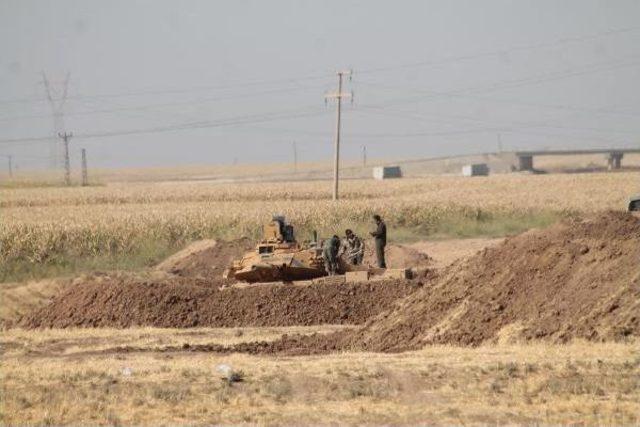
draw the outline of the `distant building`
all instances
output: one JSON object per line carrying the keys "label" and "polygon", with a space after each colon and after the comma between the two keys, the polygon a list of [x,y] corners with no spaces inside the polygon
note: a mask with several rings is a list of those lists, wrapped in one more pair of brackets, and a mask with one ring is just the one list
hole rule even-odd
{"label": "distant building", "polygon": [[462,168],[462,175],[467,177],[474,176],[485,176],[489,175],[489,166],[485,163],[481,163],[477,164],[464,165]]}
{"label": "distant building", "polygon": [[398,166],[386,166],[382,167],[373,167],[373,175],[374,179],[383,180],[381,179],[397,178],[401,178],[402,176],[401,168]]}

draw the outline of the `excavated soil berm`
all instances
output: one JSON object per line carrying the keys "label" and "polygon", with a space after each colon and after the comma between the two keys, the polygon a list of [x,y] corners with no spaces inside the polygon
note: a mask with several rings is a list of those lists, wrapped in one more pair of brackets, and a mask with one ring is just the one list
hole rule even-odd
{"label": "excavated soil berm", "polygon": [[319,354],[347,350],[395,352],[421,348],[428,344],[479,345],[487,342],[542,340],[553,342],[566,342],[576,338],[596,341],[623,340],[640,336],[640,219],[624,212],[607,212],[584,219],[565,220],[545,230],[535,230],[507,239],[501,244],[481,251],[473,257],[456,263],[415,291],[413,282],[378,283],[301,288],[292,284],[220,291],[187,283],[112,283],[107,285],[89,283],[70,290],[22,322],[26,327],[109,326],[153,325],[158,326],[176,326],[307,325],[323,323],[361,323],[374,314],[360,329],[327,335],[285,336],[274,342],[243,343],[235,346],[202,345],[163,349],[167,351],[189,351],[242,352],[256,354]]}
{"label": "excavated soil berm", "polygon": [[211,279],[217,279],[222,277],[224,270],[231,265],[233,260],[241,258],[246,252],[255,248],[255,244],[249,238],[244,238],[230,241],[197,241],[188,246],[183,250],[171,256],[156,267],[155,269],[183,277],[195,277]]}
{"label": "excavated soil berm", "polygon": [[[393,244],[388,244],[385,249],[385,260],[388,268],[423,268],[431,266],[434,260],[428,255],[408,246]],[[375,253],[373,240],[370,239],[365,242],[365,253],[363,261],[364,265],[377,266],[377,259]]]}
{"label": "excavated soil berm", "polygon": [[567,220],[547,229],[531,231],[508,239],[498,246],[485,249],[469,259],[455,263],[435,280],[368,321],[361,329],[324,336],[287,336],[273,343],[248,343],[231,348],[237,351],[265,354],[311,354],[345,350],[396,352],[420,348],[428,344],[478,345],[488,342],[543,340],[554,342],[565,342],[576,338],[597,341],[615,341],[640,336],[640,219],[624,212],[608,212],[581,220]]}
{"label": "excavated soil berm", "polygon": [[333,324],[362,324],[370,317],[392,306],[395,301],[415,291],[422,283],[417,281],[385,282],[333,285],[275,285],[269,284],[219,290],[214,282],[195,279],[177,278],[160,281],[141,281],[130,278],[104,277],[71,286],[47,305],[33,312],[20,321],[20,325],[27,328],[108,327],[124,328],[135,326],[174,327],[220,327],[279,326]]}

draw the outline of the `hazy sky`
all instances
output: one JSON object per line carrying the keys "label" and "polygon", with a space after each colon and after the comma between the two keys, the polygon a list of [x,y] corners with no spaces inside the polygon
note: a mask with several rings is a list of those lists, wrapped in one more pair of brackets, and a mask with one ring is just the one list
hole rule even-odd
{"label": "hazy sky", "polygon": [[331,158],[336,114],[334,102],[324,103],[324,93],[335,90],[337,69],[353,69],[353,80],[344,87],[355,92],[354,104],[346,103],[343,118],[343,157],[355,160],[365,144],[370,158],[410,158],[497,150],[499,134],[505,149],[640,146],[640,0],[370,1],[180,1],[0,0],[0,155],[12,154],[21,167],[46,166],[51,142],[36,139],[53,135],[54,125],[42,78],[43,70],[52,82],[52,91],[59,97],[65,75],[70,72],[68,98],[64,106],[65,129],[77,135],[71,142],[75,162],[80,147],[86,148],[92,165],[116,167],[245,162],[290,162],[295,140],[301,162]]}

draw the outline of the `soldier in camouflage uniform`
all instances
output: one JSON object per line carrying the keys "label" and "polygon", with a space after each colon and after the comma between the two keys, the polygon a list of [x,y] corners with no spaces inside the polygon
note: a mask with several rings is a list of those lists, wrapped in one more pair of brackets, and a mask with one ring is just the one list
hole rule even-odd
{"label": "soldier in camouflage uniform", "polygon": [[338,269],[338,254],[340,246],[340,241],[339,236],[335,235],[330,239],[325,241],[323,245],[323,257],[326,271],[328,275],[335,275]]}
{"label": "soldier in camouflage uniform", "polygon": [[363,261],[365,245],[364,246],[364,241],[349,229],[345,231],[346,238],[343,242],[341,249],[341,254],[345,255],[348,263],[355,265],[360,265]]}

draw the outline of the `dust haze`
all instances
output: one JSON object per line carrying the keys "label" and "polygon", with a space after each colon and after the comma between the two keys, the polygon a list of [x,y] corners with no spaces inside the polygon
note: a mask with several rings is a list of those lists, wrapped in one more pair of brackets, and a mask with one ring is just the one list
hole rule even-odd
{"label": "dust haze", "polygon": [[[335,106],[323,103],[325,94],[336,90],[336,70],[353,69],[353,80],[345,85],[355,95],[353,104],[344,105],[342,159],[359,160],[364,145],[371,159],[402,159],[522,149],[637,147],[640,130],[640,86],[640,3],[633,1],[486,1],[403,1],[399,2],[365,1],[216,1],[132,1],[8,1],[0,5],[0,155],[12,155],[19,168],[41,168],[51,166],[50,141],[29,141],[53,135],[60,127],[76,135],[71,151],[73,164],[79,165],[80,145],[88,150],[92,166],[109,168],[200,164],[275,163],[292,162],[292,142],[296,143],[299,162],[331,159]],[[43,71],[50,81],[53,98],[61,99],[67,73],[69,79],[62,126],[56,127],[43,82]]]}

